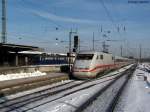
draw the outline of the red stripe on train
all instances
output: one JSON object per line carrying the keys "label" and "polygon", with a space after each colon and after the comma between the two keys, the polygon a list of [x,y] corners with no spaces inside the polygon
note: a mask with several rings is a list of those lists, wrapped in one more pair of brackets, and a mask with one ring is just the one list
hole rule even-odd
{"label": "red stripe on train", "polygon": [[107,65],[97,65],[95,68],[91,69],[79,69],[81,70],[77,69],[73,70],[73,72],[92,72],[96,70],[97,69],[101,68],[112,67],[116,66],[116,64],[111,64]]}

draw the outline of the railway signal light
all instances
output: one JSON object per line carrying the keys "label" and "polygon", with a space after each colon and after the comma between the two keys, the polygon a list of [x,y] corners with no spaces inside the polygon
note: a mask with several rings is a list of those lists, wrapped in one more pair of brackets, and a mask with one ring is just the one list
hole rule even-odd
{"label": "railway signal light", "polygon": [[79,40],[77,35],[75,36],[74,37],[74,48],[77,49],[78,47]]}
{"label": "railway signal light", "polygon": [[67,57],[70,57],[71,55],[71,53],[67,53]]}
{"label": "railway signal light", "polygon": [[76,52],[76,50],[77,49],[73,48],[73,52]]}

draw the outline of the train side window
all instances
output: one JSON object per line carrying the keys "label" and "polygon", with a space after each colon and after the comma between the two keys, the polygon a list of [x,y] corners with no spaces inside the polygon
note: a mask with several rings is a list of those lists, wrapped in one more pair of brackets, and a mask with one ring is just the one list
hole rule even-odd
{"label": "train side window", "polygon": [[96,59],[97,59],[98,61],[99,57],[98,55]]}
{"label": "train side window", "polygon": [[100,59],[103,60],[103,55],[100,55]]}
{"label": "train side window", "polygon": [[114,57],[112,57],[112,60],[114,60]]}

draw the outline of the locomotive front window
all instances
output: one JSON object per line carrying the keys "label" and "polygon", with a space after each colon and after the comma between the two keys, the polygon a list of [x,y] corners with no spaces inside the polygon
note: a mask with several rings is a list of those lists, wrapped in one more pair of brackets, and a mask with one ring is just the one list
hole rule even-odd
{"label": "locomotive front window", "polygon": [[95,54],[78,54],[77,57],[78,60],[92,60],[92,59],[94,55]]}

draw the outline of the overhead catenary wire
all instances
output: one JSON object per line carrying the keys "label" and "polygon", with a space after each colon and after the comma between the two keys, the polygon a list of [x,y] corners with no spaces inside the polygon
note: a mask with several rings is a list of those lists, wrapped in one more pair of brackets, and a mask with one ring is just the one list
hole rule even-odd
{"label": "overhead catenary wire", "polygon": [[106,13],[108,17],[111,21],[113,24],[114,26],[115,24],[115,23],[109,11],[105,5],[104,1],[103,0],[99,0]]}
{"label": "overhead catenary wire", "polygon": [[[121,23],[118,23],[122,25],[120,25],[119,26],[113,18],[110,12],[106,6],[104,0],[99,0],[99,1],[101,5],[104,9],[107,15],[107,16],[112,23],[112,24],[115,28],[117,31],[119,35],[119,37],[124,38],[124,44],[125,44],[127,40],[126,39],[125,35],[123,36],[122,37],[121,31],[122,29],[124,33],[128,33],[126,31],[126,26]],[[127,50],[129,53],[128,49],[127,47]],[[111,2],[113,1],[111,0],[110,0]],[[117,12],[115,11],[114,11],[115,13]],[[128,47],[126,45],[124,46]],[[112,6],[114,6],[113,4]],[[117,17],[116,15],[115,17]]]}
{"label": "overhead catenary wire", "polygon": [[[108,0],[111,2],[112,10],[115,10],[112,12],[114,12],[116,20],[120,21],[119,22],[119,25],[117,27],[118,32],[120,33],[121,29],[125,34],[126,32],[126,27],[123,23],[125,20],[125,18],[120,15],[119,9],[115,9],[119,7],[115,7],[119,5],[113,5],[113,0]],[[123,36],[120,34],[124,39],[125,42],[126,38],[123,34]],[[117,19],[118,17],[119,19]],[[120,17],[121,17],[122,18],[120,18]]]}
{"label": "overhead catenary wire", "polygon": [[[38,37],[30,36],[27,34],[28,35],[24,34],[18,34],[17,32],[13,33],[13,34],[9,32],[7,35],[8,35],[10,39],[17,39],[17,41],[21,41],[19,42],[26,40],[24,39],[28,40],[33,41],[37,43],[49,43],[47,42],[52,43],[50,40],[43,40],[43,39],[42,37],[43,42],[40,40],[36,38]],[[28,10],[24,10],[27,8],[24,9],[24,7],[26,7],[28,2],[29,4],[30,2],[26,0],[19,0],[20,2],[18,3],[22,6],[20,7],[23,7],[21,10],[25,11],[26,13],[26,11],[30,13],[30,14],[34,14]],[[66,29],[65,28],[63,25],[60,25],[53,21],[49,21],[56,26],[54,26],[56,31],[57,30],[60,28]]]}
{"label": "overhead catenary wire", "polygon": [[[65,26],[59,24],[52,20],[48,21],[53,24],[53,26],[54,24],[56,29],[60,28],[67,29]],[[28,1],[22,0],[21,0],[22,6],[26,6],[25,5],[27,2]],[[36,14],[34,14],[28,10],[29,13],[35,16],[39,17],[41,16],[37,16]],[[42,17],[40,18],[43,20],[44,20]],[[46,19],[45,18],[45,20],[46,20]]]}
{"label": "overhead catenary wire", "polygon": [[[113,26],[117,29],[118,29],[118,26],[111,15],[110,12],[106,6],[103,0],[99,0],[100,3],[104,9],[107,15],[107,16],[112,23]],[[122,37],[120,33],[121,32],[118,32],[120,37]]]}

